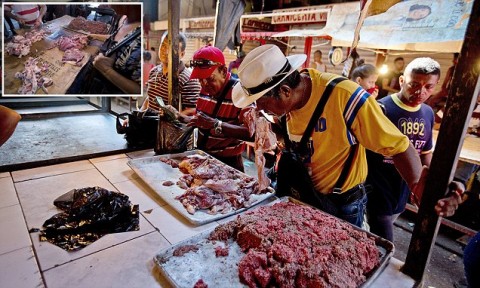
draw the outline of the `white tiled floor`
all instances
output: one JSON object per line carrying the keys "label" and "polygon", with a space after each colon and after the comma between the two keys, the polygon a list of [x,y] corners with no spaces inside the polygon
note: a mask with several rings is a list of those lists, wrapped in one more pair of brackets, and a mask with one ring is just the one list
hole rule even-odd
{"label": "white tiled floor", "polygon": [[[212,229],[220,224],[237,216],[198,226],[193,225],[164,201],[127,166],[128,159],[153,156],[153,151],[140,151],[134,153],[124,154],[12,172],[0,174],[0,287],[72,287],[172,287],[159,271],[153,260],[154,256],[161,250],[202,232]],[[28,233],[30,228],[41,228],[45,220],[60,212],[52,203],[56,198],[73,189],[96,186],[128,195],[133,204],[139,204],[140,214],[140,231],[111,234],[106,235],[95,242],[76,252],[68,252],[50,243],[39,241],[39,232]],[[399,266],[391,265],[395,276]],[[385,277],[381,283],[391,283]]]}
{"label": "white tiled floor", "polygon": [[[158,251],[171,245],[167,239],[143,216],[147,215],[153,222],[152,208],[160,211],[166,205],[126,164],[129,159],[125,154],[111,156],[12,172],[0,173],[0,256],[0,287],[96,287],[170,287],[160,275],[152,259]],[[53,206],[53,200],[74,188],[98,186],[128,195],[132,203],[140,205],[140,231],[111,234],[106,235],[95,242],[76,252],[68,252],[50,243],[39,241],[39,232],[28,233],[29,228],[41,228],[44,221],[62,211]],[[165,231],[169,231],[169,223],[176,226],[178,221],[173,221],[164,216],[164,221],[156,219],[155,224],[164,222],[161,228]],[[141,156],[148,156],[150,152],[142,152]],[[186,236],[191,234],[177,234],[177,239],[183,235]]]}
{"label": "white tiled floor", "polygon": [[3,254],[0,254],[0,287],[10,288],[11,287],[36,287],[40,288],[44,286],[41,274],[31,247],[26,247]]}

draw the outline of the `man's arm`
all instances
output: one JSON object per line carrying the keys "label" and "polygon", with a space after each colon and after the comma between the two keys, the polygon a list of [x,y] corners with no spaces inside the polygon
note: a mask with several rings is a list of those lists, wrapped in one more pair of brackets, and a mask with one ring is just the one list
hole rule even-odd
{"label": "man's arm", "polygon": [[21,18],[12,12],[12,8],[9,6],[4,6],[4,11],[5,16],[15,20],[21,24],[21,25],[25,24],[25,21]]}
{"label": "man's arm", "polygon": [[36,20],[34,26],[37,27],[41,26],[43,24],[43,20],[42,20],[44,15],[46,14],[47,8],[45,4],[42,4],[38,6],[40,6],[39,15]]}
{"label": "man's arm", "polygon": [[[249,130],[246,126],[227,123],[223,122],[221,126],[223,132],[219,136],[226,138],[235,138],[241,140],[248,141],[252,141],[252,136]],[[218,119],[209,116],[202,112],[198,112],[195,116],[191,117],[190,121],[188,122],[188,126],[192,126],[197,127],[203,129],[207,129],[211,130],[211,134],[215,136],[214,130],[216,122],[217,124]]]}
{"label": "man's arm", "polygon": [[141,86],[136,82],[122,75],[115,70],[114,71],[113,65],[115,60],[111,57],[107,57],[100,53],[101,54],[97,55],[93,63],[94,67],[113,84],[123,91],[126,94],[141,94]]}
{"label": "man's arm", "polygon": [[382,80],[382,89],[390,92],[393,93],[399,92],[398,90],[394,89],[389,86],[390,79],[389,78],[385,78],[383,79]]}
{"label": "man's arm", "polygon": [[433,153],[431,152],[428,153],[422,154],[421,153],[420,157],[422,165],[428,166],[429,168],[430,164],[432,157]]}
{"label": "man's arm", "polygon": [[40,8],[39,17],[36,19],[41,19],[39,20],[43,19],[43,18],[47,11],[47,6],[44,4],[40,4]]}
{"label": "man's arm", "polygon": [[11,109],[4,106],[0,106],[0,146],[2,146],[12,135],[13,134],[18,123],[21,119],[21,116],[15,111]]}
{"label": "man's arm", "polygon": [[414,189],[419,180],[422,169],[422,163],[418,154],[418,153],[411,143],[406,151],[393,156],[394,165],[402,177],[406,182],[411,191],[414,191]]}

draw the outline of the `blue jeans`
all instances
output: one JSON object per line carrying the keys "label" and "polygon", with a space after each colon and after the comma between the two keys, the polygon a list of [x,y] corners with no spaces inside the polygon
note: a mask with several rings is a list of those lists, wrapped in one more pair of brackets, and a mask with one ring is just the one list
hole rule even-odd
{"label": "blue jeans", "polygon": [[324,211],[330,214],[346,221],[362,229],[362,224],[364,220],[364,215],[366,210],[367,198],[367,194],[364,186],[362,186],[362,196],[357,199],[350,202],[346,204],[337,204],[332,200],[331,196],[321,196],[317,193],[315,194],[319,200],[323,204],[320,208]]}
{"label": "blue jeans", "polygon": [[467,280],[468,286],[470,288],[480,287],[480,273],[479,275],[480,269],[480,233],[477,233],[469,242],[464,251],[464,263],[465,275]]}
{"label": "blue jeans", "polygon": [[364,216],[366,208],[367,200],[367,196],[365,192],[362,197],[348,204],[343,205],[338,208],[338,215],[335,215],[338,217],[358,227],[362,228],[362,224],[364,220]]}

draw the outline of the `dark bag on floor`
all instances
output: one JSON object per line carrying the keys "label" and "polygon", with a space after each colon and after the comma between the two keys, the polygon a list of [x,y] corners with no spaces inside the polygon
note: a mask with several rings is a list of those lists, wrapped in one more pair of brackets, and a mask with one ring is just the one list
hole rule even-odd
{"label": "dark bag on floor", "polygon": [[[158,113],[149,110],[143,112],[141,111],[134,111],[131,113],[124,113],[117,115],[116,128],[118,134],[125,134],[125,138],[127,142],[129,147],[140,147],[149,148],[154,147],[155,144],[159,119]],[[120,117],[125,117],[126,115],[128,118],[128,127],[123,127],[120,121]]]}
{"label": "dark bag on floor", "polygon": [[286,128],[286,121],[284,116],[281,120],[282,128],[286,147],[282,152],[277,169],[277,180],[276,193],[278,197],[289,196],[320,209],[333,215],[337,213],[335,206],[327,197],[321,194],[316,191],[307,168],[304,164],[305,157],[308,156],[309,151],[307,143],[319,118],[322,114],[325,106],[332,91],[335,86],[342,81],[347,79],[340,77],[332,80],[326,88],[309,122],[300,142],[296,145],[289,140],[288,134]]}

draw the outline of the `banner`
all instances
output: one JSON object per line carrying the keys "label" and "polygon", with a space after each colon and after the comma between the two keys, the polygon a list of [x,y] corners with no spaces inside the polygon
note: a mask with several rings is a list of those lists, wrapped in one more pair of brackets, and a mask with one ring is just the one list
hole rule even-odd
{"label": "banner", "polygon": [[[381,14],[366,17],[360,32],[360,39],[358,47],[378,49],[387,49],[421,51],[448,52],[459,52],[462,44],[472,7],[474,1],[462,0],[411,0],[397,3]],[[338,4],[333,7],[325,28],[321,30],[323,34],[332,35],[332,46],[338,46],[351,47],[360,12],[360,6],[358,2]]]}

